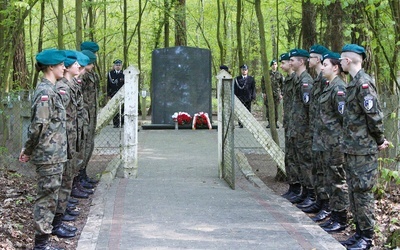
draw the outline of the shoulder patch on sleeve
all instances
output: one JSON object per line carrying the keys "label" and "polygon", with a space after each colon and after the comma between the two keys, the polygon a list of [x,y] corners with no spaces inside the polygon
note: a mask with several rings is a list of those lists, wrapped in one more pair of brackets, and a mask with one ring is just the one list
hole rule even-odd
{"label": "shoulder patch on sleeve", "polygon": [[369,88],[369,84],[367,82],[366,84],[362,84],[362,88],[364,89],[368,89]]}
{"label": "shoulder patch on sleeve", "polygon": [[344,92],[339,90],[337,93],[338,96],[343,96],[346,94]]}
{"label": "shoulder patch on sleeve", "polygon": [[303,85],[303,88],[306,88],[310,85],[307,83],[303,83],[302,87]]}
{"label": "shoulder patch on sleeve", "polygon": [[41,97],[41,101],[48,101],[49,100],[49,96],[47,95],[42,95]]}
{"label": "shoulder patch on sleeve", "polygon": [[60,88],[59,92],[61,95],[65,95],[66,93],[66,91],[61,89]]}

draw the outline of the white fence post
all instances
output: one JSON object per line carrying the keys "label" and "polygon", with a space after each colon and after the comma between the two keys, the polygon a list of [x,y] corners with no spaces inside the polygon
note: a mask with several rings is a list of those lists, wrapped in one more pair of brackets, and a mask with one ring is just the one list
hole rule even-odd
{"label": "white fence post", "polygon": [[120,174],[122,172],[124,178],[137,177],[137,163],[138,129],[138,98],[139,74],[139,70],[132,66],[130,66],[124,70],[125,81],[124,85],[125,91],[124,121],[123,158],[121,169]]}

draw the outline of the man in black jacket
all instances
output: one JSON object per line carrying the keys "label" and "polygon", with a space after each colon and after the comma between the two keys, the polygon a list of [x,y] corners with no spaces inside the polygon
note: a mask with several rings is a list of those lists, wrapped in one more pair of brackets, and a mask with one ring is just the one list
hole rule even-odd
{"label": "man in black jacket", "polygon": [[[122,61],[118,59],[113,62],[114,64],[114,69],[109,72],[107,78],[107,95],[110,100],[118,91],[124,84],[124,75],[122,69]],[[121,117],[121,125],[120,122],[120,114],[119,112],[114,116],[113,121],[114,128],[122,127],[124,123],[124,119],[123,115],[124,111],[124,107],[122,105],[121,112],[122,116]]]}
{"label": "man in black jacket", "polygon": [[[245,64],[240,67],[241,71],[241,75],[236,77],[234,81],[234,93],[240,100],[249,111],[251,112],[251,102],[255,100],[256,98],[256,85],[255,81],[253,77],[248,75],[248,66]],[[239,122],[239,127],[243,129],[243,126],[241,122]]]}

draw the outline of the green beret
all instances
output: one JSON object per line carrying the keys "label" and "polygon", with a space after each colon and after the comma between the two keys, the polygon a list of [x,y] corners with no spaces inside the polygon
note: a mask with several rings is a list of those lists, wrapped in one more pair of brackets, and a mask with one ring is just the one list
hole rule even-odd
{"label": "green beret", "polygon": [[334,59],[339,60],[340,56],[340,55],[341,54],[330,51],[327,51],[324,55],[323,53],[323,60],[328,59]]}
{"label": "green beret", "polygon": [[99,50],[99,46],[96,42],[90,41],[86,41],[82,43],[80,47],[81,49],[81,51],[86,50],[88,50],[94,53],[95,53]]}
{"label": "green beret", "polygon": [[364,47],[360,46],[356,44],[347,44],[343,46],[342,51],[343,52],[352,52],[356,53],[360,55],[362,55],[363,59],[367,58],[366,57],[366,53]]}
{"label": "green beret", "polygon": [[276,60],[275,59],[270,62],[270,68],[275,62],[276,64]]}
{"label": "green beret", "polygon": [[325,47],[321,45],[317,44],[312,46],[311,47],[309,51],[309,53],[314,53],[322,55],[329,51],[326,47]]}
{"label": "green beret", "polygon": [[42,51],[36,55],[36,61],[41,64],[44,65],[49,65],[49,66],[53,65],[57,65],[61,63],[63,63],[66,58],[65,52],[61,50],[55,49],[48,49]]}
{"label": "green beret", "polygon": [[89,64],[90,60],[88,56],[87,56],[81,52],[77,52],[77,60],[80,66],[84,67]]}
{"label": "green beret", "polygon": [[87,64],[92,64],[96,62],[97,57],[92,51],[88,50],[82,50],[81,52],[89,58],[89,63]]}
{"label": "green beret", "polygon": [[280,55],[279,60],[280,62],[284,60],[289,60],[290,58],[289,53],[284,53]]}
{"label": "green beret", "polygon": [[77,60],[77,55],[76,51],[70,50],[64,50],[66,56],[66,60],[65,58],[64,63],[65,67],[68,67],[75,63]]}
{"label": "green beret", "polygon": [[290,52],[290,57],[304,57],[309,58],[309,52],[307,50],[301,49],[292,49]]}

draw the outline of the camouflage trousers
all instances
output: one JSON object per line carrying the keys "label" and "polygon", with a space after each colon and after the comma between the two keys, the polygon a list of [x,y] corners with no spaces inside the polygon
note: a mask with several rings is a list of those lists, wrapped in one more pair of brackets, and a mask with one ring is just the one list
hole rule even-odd
{"label": "camouflage trousers", "polygon": [[55,164],[48,164],[36,165],[37,181],[37,194],[35,202],[33,209],[34,225],[35,231],[35,235],[51,234],[52,230],[52,223],[56,212],[59,194],[60,189],[62,180],[62,175],[64,168],[65,163],[59,163]]}
{"label": "camouflage trousers", "polygon": [[333,158],[332,151],[324,151],[323,153],[324,167],[325,185],[329,195],[330,200],[329,204],[331,210],[338,212],[347,211],[349,206],[349,199],[348,186],[346,182],[346,175],[343,164],[332,163]]}
{"label": "camouflage trousers", "polygon": [[302,186],[308,188],[313,188],[312,181],[312,163],[311,156],[312,152],[311,147],[311,141],[309,138],[305,138],[301,136],[302,137],[296,137],[292,138],[292,142],[293,140],[295,154],[294,155],[295,163],[298,170],[297,170],[299,174],[299,180]]}
{"label": "camouflage trousers", "polygon": [[295,154],[295,148],[293,142],[292,142],[290,137],[286,136],[285,137],[285,167],[287,179],[288,183],[291,184],[299,183],[299,177],[298,179],[299,173],[300,175],[298,167],[296,167],[294,156]]}
{"label": "camouflage trousers", "polygon": [[74,178],[77,174],[78,173],[76,165],[76,157],[73,158],[75,159],[69,159],[65,164],[64,170],[62,176],[62,181],[59,193],[58,202],[57,206],[56,213],[59,213],[64,214],[68,203],[68,200],[70,197],[71,192]]}
{"label": "camouflage trousers", "polygon": [[313,186],[317,194],[318,199],[322,200],[326,200],[329,199],[329,196],[326,189],[326,183],[324,167],[323,153],[320,151],[312,151],[312,176]]}
{"label": "camouflage trousers", "polygon": [[[278,99],[279,100],[274,99],[274,106],[275,120],[275,124],[277,124],[278,118],[278,114],[279,116],[278,112],[280,100]],[[266,118],[269,123],[271,123],[269,117],[269,106],[267,101],[264,102],[266,103],[264,103],[266,107]]]}
{"label": "camouflage trousers", "polygon": [[374,207],[374,197],[372,191],[373,186],[376,184],[378,171],[377,168],[378,164],[376,155],[353,155],[345,154],[345,166],[347,185],[348,183],[350,207],[355,222],[361,230],[366,230],[373,229],[375,224]]}
{"label": "camouflage trousers", "polygon": [[82,141],[82,146],[77,158],[78,164],[78,168],[81,170],[86,169],[87,166],[93,153],[94,147],[95,127],[93,127],[93,124],[90,124],[86,129],[85,137]]}

